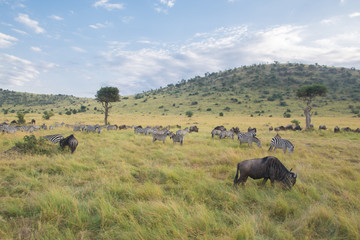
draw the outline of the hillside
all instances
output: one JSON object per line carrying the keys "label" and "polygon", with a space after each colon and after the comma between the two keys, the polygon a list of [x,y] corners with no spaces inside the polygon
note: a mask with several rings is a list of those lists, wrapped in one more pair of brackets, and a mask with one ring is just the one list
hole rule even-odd
{"label": "hillside", "polygon": [[[182,115],[191,110],[195,114],[212,114],[218,116],[222,114],[238,114],[250,116],[281,116],[285,114],[292,116],[301,116],[304,103],[295,97],[295,90],[302,85],[314,83],[327,85],[329,91],[326,97],[316,99],[314,103],[314,110],[316,115],[325,116],[350,115],[358,116],[360,108],[360,71],[355,69],[329,67],[316,64],[315,65],[295,64],[290,63],[284,64],[274,63],[245,66],[215,73],[205,73],[203,77],[198,76],[187,80],[182,80],[175,84],[168,84],[166,87],[129,96],[123,96],[119,103],[115,103],[112,112],[119,113],[139,113],[145,115],[171,114]],[[16,111],[41,112],[45,110],[52,110],[61,114],[81,108],[85,109],[89,112],[102,114],[100,104],[92,99],[61,95],[43,95],[23,93],[17,93],[12,91],[2,90],[0,95],[3,111],[7,109]]]}
{"label": "hillside", "polygon": [[360,97],[360,72],[354,69],[338,68],[317,65],[289,64],[266,64],[245,66],[215,73],[206,73],[204,77],[197,76],[188,80],[183,80],[175,84],[170,84],[166,87],[123,98],[120,108],[120,112],[132,111],[147,114],[183,114],[189,110],[196,113],[220,114],[241,114],[257,116],[281,116],[286,113],[301,115],[304,103],[295,97],[295,90],[303,85],[313,83],[327,85],[329,92],[326,97],[317,99],[314,103],[314,110],[319,114],[329,116],[335,116],[339,114],[358,114]]}

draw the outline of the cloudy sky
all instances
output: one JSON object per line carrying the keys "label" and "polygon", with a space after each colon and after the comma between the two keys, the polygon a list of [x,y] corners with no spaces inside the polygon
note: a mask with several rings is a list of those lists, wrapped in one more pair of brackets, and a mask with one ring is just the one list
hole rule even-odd
{"label": "cloudy sky", "polygon": [[360,69],[360,0],[354,0],[110,0],[64,0],[60,1],[24,0],[0,0],[0,88],[24,92],[56,94],[69,94],[82,97],[94,97],[97,90],[104,86],[114,86],[119,88],[121,95],[134,94],[197,76],[241,66],[262,63],[285,62],[307,63]]}

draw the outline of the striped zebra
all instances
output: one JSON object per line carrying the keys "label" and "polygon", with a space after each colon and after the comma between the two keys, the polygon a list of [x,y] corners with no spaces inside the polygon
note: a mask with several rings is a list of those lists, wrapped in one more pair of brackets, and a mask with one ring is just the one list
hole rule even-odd
{"label": "striped zebra", "polygon": [[47,135],[42,137],[50,141],[55,144],[61,142],[59,141],[65,138],[61,135],[59,134],[56,134],[52,135]]}
{"label": "striped zebra", "polygon": [[293,153],[294,151],[294,146],[289,140],[283,139],[277,134],[276,136],[271,139],[271,144],[269,150],[269,151],[273,151],[272,150],[274,146],[274,151],[275,153],[277,148],[282,148],[284,152],[285,153],[286,153],[286,149],[288,149],[289,153]]}
{"label": "striped zebra", "polygon": [[255,142],[260,149],[261,147],[261,143],[259,139],[254,136],[250,134],[240,134],[242,135],[238,135],[238,139],[240,142],[240,146],[243,143],[248,143],[248,146],[251,147],[252,147],[252,143]]}
{"label": "striped zebra", "polygon": [[251,137],[255,137],[256,135],[256,133],[254,132],[240,132],[236,135],[238,135],[238,140]]}

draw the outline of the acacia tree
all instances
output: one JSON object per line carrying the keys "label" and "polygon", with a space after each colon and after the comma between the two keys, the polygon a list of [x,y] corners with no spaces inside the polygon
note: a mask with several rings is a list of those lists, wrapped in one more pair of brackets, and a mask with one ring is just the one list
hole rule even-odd
{"label": "acacia tree", "polygon": [[102,103],[103,108],[104,106],[105,112],[105,125],[107,125],[108,112],[112,106],[111,105],[112,102],[116,102],[120,100],[119,89],[115,87],[103,87],[99,90],[98,90],[95,96],[97,101]]}
{"label": "acacia tree", "polygon": [[320,96],[325,96],[327,92],[328,91],[326,86],[318,84],[315,84],[311,85],[306,85],[299,88],[296,93],[297,97],[305,101],[307,105],[304,109],[304,113],[306,118],[306,129],[309,129],[310,127],[312,114],[314,114],[310,111],[312,110],[311,104],[315,97]]}

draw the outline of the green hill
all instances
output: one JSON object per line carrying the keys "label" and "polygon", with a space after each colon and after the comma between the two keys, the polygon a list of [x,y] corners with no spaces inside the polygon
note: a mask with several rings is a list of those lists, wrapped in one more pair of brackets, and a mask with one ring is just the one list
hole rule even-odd
{"label": "green hill", "polygon": [[[169,84],[165,87],[129,96],[124,96],[119,103],[115,103],[112,111],[119,113],[137,113],[149,115],[167,114],[184,115],[188,110],[196,114],[239,114],[257,116],[280,116],[286,115],[301,116],[304,103],[295,97],[295,90],[305,84],[323,84],[327,86],[329,91],[326,97],[319,98],[313,103],[315,114],[325,116],[350,115],[358,116],[360,107],[360,70],[322,66],[317,64],[311,65],[289,63],[285,64],[274,63],[245,66],[215,73],[205,73],[203,77],[197,76],[187,80],[182,80],[175,84]],[[13,109],[31,112],[53,109],[55,112],[64,113],[82,108],[88,110],[88,112],[101,114],[101,106],[93,99],[62,95],[45,95],[24,93],[2,90],[0,95],[3,111]]]}
{"label": "green hill", "polygon": [[301,115],[304,103],[295,97],[295,90],[305,84],[323,84],[327,86],[329,91],[326,97],[317,99],[314,103],[314,110],[321,114],[328,116],[342,114],[358,114],[360,95],[360,72],[354,69],[338,68],[317,65],[289,64],[264,64],[241,67],[215,73],[206,73],[204,77],[197,76],[188,80],[183,80],[175,84],[170,84],[166,87],[123,98],[119,112],[133,111],[148,114],[183,114],[187,111],[220,115],[218,113],[231,114],[237,113],[256,116],[282,115],[287,112],[292,114]]}

